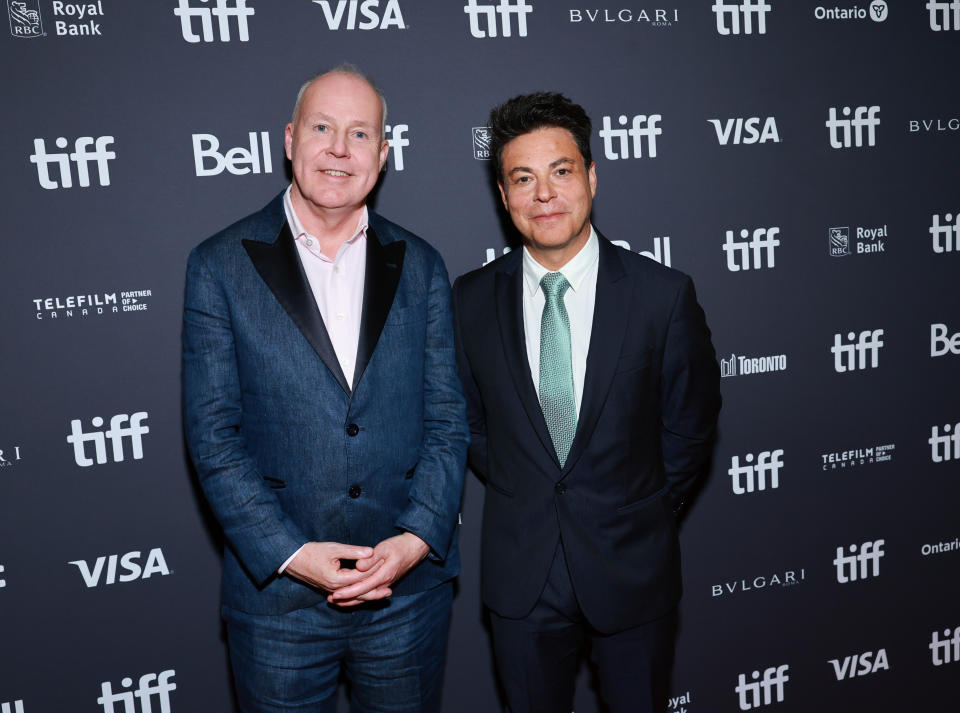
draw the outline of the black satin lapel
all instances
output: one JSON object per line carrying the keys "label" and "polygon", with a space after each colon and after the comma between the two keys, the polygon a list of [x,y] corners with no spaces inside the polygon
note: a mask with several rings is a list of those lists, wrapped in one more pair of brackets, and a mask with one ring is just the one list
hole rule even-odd
{"label": "black satin lapel", "polygon": [[258,273],[345,392],[350,394],[350,388],[346,381],[306,276],[302,269],[294,240],[288,226],[285,222],[277,239],[273,244],[245,239],[242,243]]}
{"label": "black satin lapel", "polygon": [[528,361],[523,322],[522,289],[522,273],[519,267],[511,272],[501,272],[497,274],[495,283],[497,314],[501,337],[506,357],[506,362],[521,402],[539,438],[559,469],[560,465],[544,419],[540,404],[533,384]]}
{"label": "black satin lapel", "polygon": [[625,331],[632,307],[630,300],[633,282],[626,278],[626,273],[616,251],[620,249],[601,237],[597,284],[592,328],[587,360],[583,395],[576,433],[563,472],[564,476],[572,469],[588,444],[595,428],[612,383]]}
{"label": "black satin lapel", "polygon": [[358,383],[372,355],[395,297],[402,272],[406,243],[399,240],[382,245],[372,227],[367,227],[367,247],[362,316],[354,378],[354,389]]}

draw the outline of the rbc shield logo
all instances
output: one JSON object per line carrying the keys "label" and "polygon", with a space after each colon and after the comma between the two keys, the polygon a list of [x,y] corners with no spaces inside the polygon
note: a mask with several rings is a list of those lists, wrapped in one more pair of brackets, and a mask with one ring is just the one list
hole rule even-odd
{"label": "rbc shield logo", "polygon": [[829,252],[831,256],[836,257],[847,256],[851,255],[849,235],[849,227],[835,227],[829,229]]}
{"label": "rbc shield logo", "polygon": [[39,0],[7,0],[7,5],[11,36],[21,38],[32,38],[39,37],[44,35],[39,7]]}
{"label": "rbc shield logo", "polygon": [[491,139],[489,127],[472,127],[473,143],[473,148],[474,158],[478,160],[490,160],[490,143]]}

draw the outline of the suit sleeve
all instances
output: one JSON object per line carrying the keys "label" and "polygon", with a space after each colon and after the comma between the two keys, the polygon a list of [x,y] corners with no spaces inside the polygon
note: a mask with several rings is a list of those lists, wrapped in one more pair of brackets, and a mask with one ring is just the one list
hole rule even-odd
{"label": "suit sleeve", "polygon": [[248,571],[259,584],[264,584],[290,556],[308,540],[289,519],[265,482],[247,451],[242,426],[241,389],[229,303],[222,288],[195,249],[188,259],[182,340],[182,380],[185,432],[188,447],[206,498],[223,528],[229,544]]}
{"label": "suit sleeve", "polygon": [[424,432],[418,463],[412,479],[408,505],[395,524],[398,528],[415,534],[431,547],[430,557],[435,560],[444,560],[451,545],[457,524],[463,486],[468,436],[464,412],[464,400],[457,372],[454,344],[449,278],[441,258],[437,254],[428,293],[423,393],[424,403]]}
{"label": "suit sleeve", "polygon": [[661,412],[661,441],[668,492],[674,511],[679,513],[698,478],[704,474],[709,462],[721,402],[719,369],[704,313],[697,300],[693,284],[689,277],[685,277],[676,299],[667,331],[662,371]]}
{"label": "suit sleeve", "polygon": [[456,350],[458,368],[466,402],[466,413],[470,434],[470,444],[468,454],[468,463],[475,474],[482,479],[486,479],[487,465],[487,445],[485,414],[479,389],[473,376],[470,361],[463,336],[463,322],[465,317],[461,300],[462,284],[460,278],[454,283],[453,298]]}

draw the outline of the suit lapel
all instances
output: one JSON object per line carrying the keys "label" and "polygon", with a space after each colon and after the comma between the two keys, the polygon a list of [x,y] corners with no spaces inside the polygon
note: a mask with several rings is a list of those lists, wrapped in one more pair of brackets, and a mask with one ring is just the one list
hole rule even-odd
{"label": "suit lapel", "polygon": [[306,276],[302,268],[293,237],[285,221],[277,238],[272,244],[253,240],[243,240],[242,243],[256,270],[347,395],[352,392],[346,381]]}
{"label": "suit lapel", "polygon": [[626,278],[626,273],[617,252],[617,248],[600,235],[600,250],[593,322],[587,360],[583,397],[575,436],[561,476],[565,477],[575,465],[589,442],[608,394],[614,376],[623,338],[630,313],[632,281]]}
{"label": "suit lapel", "polygon": [[497,316],[508,369],[523,407],[541,442],[559,470],[560,465],[542,413],[541,407],[533,384],[528,362],[523,322],[521,250],[515,250],[517,258],[509,260],[509,264],[496,275],[495,287]]}
{"label": "suit lapel", "polygon": [[398,240],[382,245],[373,227],[367,227],[367,248],[362,317],[354,377],[354,389],[358,383],[372,355],[395,297],[402,271],[406,243]]}

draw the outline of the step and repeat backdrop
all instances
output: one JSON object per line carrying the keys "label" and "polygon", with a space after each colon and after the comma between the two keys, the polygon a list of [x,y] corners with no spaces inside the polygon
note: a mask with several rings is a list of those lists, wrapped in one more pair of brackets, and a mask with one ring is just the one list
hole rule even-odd
{"label": "step and repeat backdrop", "polygon": [[[960,1],[673,0],[167,0],[75,2],[4,0],[9,26],[1,31],[2,175],[0,442],[0,704],[1,713],[234,711],[230,674],[217,603],[223,540],[196,486],[183,444],[179,392],[180,323],[185,262],[192,245],[265,204],[290,181],[281,138],[299,83],[320,69],[351,60],[373,76],[388,95],[389,167],[372,199],[375,209],[438,246],[453,278],[496,258],[517,244],[490,177],[486,121],[491,106],[523,91],[560,90],[589,110],[598,178],[594,225],[625,248],[693,275],[722,366],[724,406],[712,470],[683,526],[685,589],[671,693],[663,712],[956,710],[960,683],[960,305],[956,288],[960,253]],[[500,711],[478,586],[478,546],[483,487],[468,475],[460,533],[463,555],[448,656],[445,710],[455,713]],[[589,666],[580,673],[575,713],[601,713]]]}

